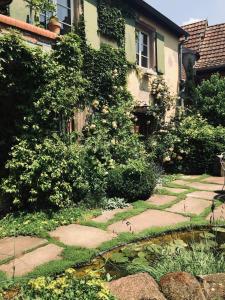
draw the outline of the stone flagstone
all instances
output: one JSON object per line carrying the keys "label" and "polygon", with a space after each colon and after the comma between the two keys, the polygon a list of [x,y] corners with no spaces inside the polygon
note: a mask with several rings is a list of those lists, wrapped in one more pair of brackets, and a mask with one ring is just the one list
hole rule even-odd
{"label": "stone flagstone", "polygon": [[194,182],[192,183],[187,183],[187,186],[193,188],[195,188],[199,190],[212,191],[218,191],[222,190],[222,185],[210,184],[203,183],[199,182]]}
{"label": "stone flagstone", "polygon": [[32,249],[42,246],[47,243],[47,240],[34,237],[24,236],[17,236],[19,237],[15,237],[5,238],[0,240],[0,260],[2,260],[7,259],[11,257],[20,255]]}
{"label": "stone flagstone", "polygon": [[58,227],[55,231],[51,232],[50,231],[50,236],[58,240],[66,245],[73,246],[77,246],[87,248],[96,248],[102,244],[102,243],[110,240],[117,236],[116,235],[97,228],[75,224],[70,225]]}
{"label": "stone flagstone", "polygon": [[212,220],[212,222],[214,218],[214,221],[225,221],[225,204],[222,205],[216,208],[213,214],[211,212],[210,214],[207,218],[207,220]]}
{"label": "stone flagstone", "polygon": [[186,189],[178,188],[173,188],[165,187],[162,189],[165,189],[170,192],[177,194],[183,193],[187,191]]}
{"label": "stone flagstone", "polygon": [[219,198],[219,194],[215,193],[216,192],[204,191],[197,191],[187,194],[187,197],[199,198],[201,199],[212,200],[217,198],[218,196]]}
{"label": "stone flagstone", "polygon": [[167,204],[171,202],[172,202],[178,198],[176,196],[162,195],[154,195],[148,200],[146,201],[150,203],[151,204],[157,205],[159,206]]}
{"label": "stone flagstone", "polygon": [[201,176],[199,175],[183,175],[181,178],[181,179],[186,180],[195,180],[199,178]]}
{"label": "stone flagstone", "polygon": [[97,217],[92,219],[92,221],[94,221],[100,223],[105,223],[112,219],[116,214],[127,211],[133,208],[131,206],[123,209],[117,209],[106,211],[103,212],[102,215],[101,215]]}
{"label": "stone flagstone", "polygon": [[173,225],[190,220],[190,218],[169,212],[162,211],[156,210],[148,210],[136,216],[130,218],[124,221],[120,221],[113,224],[108,227],[108,230],[112,232],[118,233],[127,232],[133,232],[137,233],[149,228],[154,227],[160,227]]}
{"label": "stone flagstone", "polygon": [[222,185],[224,184],[224,177],[209,177],[203,180],[203,181],[208,183],[212,183]]}
{"label": "stone flagstone", "polygon": [[33,251],[23,255],[20,257],[6,264],[0,265],[0,271],[6,272],[7,276],[12,277],[13,275],[13,269],[15,265],[15,276],[22,276],[32,271],[34,268],[50,261],[57,260],[61,259],[60,255],[63,249],[63,248],[60,247],[53,244],[49,244],[49,245],[39,248]]}
{"label": "stone flagstone", "polygon": [[187,186],[190,182],[183,180],[178,179],[180,180],[176,180],[172,182],[172,183],[183,186]]}
{"label": "stone flagstone", "polygon": [[211,206],[211,203],[209,201],[201,199],[189,197],[182,201],[172,206],[171,208],[170,208],[166,210],[171,212],[178,213],[186,213],[197,214],[201,214],[204,210],[210,206]]}

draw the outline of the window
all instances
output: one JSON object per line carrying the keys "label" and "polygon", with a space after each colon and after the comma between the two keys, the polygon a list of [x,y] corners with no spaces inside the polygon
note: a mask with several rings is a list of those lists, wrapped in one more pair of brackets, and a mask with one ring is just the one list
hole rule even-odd
{"label": "window", "polygon": [[[61,30],[61,34],[64,34],[69,32],[70,30],[71,32],[72,22],[72,0],[53,0],[56,5],[56,15],[58,18],[62,26]],[[49,19],[50,19],[51,15],[49,12],[44,12],[40,14],[40,23],[43,27],[47,28],[47,24]]]}
{"label": "window", "polygon": [[136,60],[138,65],[145,68],[150,68],[150,39],[149,34],[146,33],[142,31],[137,30],[136,35],[137,33],[136,46]]}

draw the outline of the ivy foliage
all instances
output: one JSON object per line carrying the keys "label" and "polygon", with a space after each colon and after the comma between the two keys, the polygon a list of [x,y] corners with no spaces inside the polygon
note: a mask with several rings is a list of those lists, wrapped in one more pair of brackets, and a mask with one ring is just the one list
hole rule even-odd
{"label": "ivy foliage", "polygon": [[124,46],[125,38],[125,19],[122,12],[121,7],[119,8],[112,4],[113,1],[109,0],[98,0],[98,24],[100,33],[109,37],[117,41],[118,46],[120,47]]}
{"label": "ivy foliage", "polygon": [[[47,53],[28,47],[17,35],[2,36],[0,42],[4,46],[8,45],[6,54],[2,49],[2,57],[8,56],[8,60],[2,60],[2,67],[1,79],[12,86],[16,96],[22,101],[18,108],[11,92],[3,87],[3,91],[12,104],[12,108],[16,107],[20,113],[20,122],[16,122],[16,133],[12,130],[14,136],[13,147],[6,165],[7,174],[1,184],[2,193],[11,207],[22,208],[50,206],[57,207],[67,207],[82,201],[100,204],[100,200],[108,196],[111,174],[112,170],[123,168],[130,174],[130,185],[134,184],[137,178],[144,178],[147,188],[144,192],[145,197],[149,196],[155,185],[154,169],[138,136],[133,131],[134,122],[133,107],[133,99],[126,89],[126,77],[130,66],[126,60],[123,49],[116,50],[104,44],[99,51],[84,47],[79,37],[73,34],[66,35],[57,41],[54,51]],[[83,133],[68,134],[66,130],[67,123],[73,115],[75,110],[85,107],[88,112],[86,123]],[[11,74],[8,68],[11,63],[26,68],[26,86],[21,77],[20,72]],[[137,198],[143,194],[143,186],[136,184],[137,188],[136,193]],[[129,194],[123,193],[123,198],[134,200]],[[126,177],[124,175],[119,182],[125,186]],[[17,40],[17,51],[14,51],[13,40]],[[32,78],[33,89],[27,84]],[[149,167],[137,169],[138,165]],[[76,138],[79,134],[79,143]]]}

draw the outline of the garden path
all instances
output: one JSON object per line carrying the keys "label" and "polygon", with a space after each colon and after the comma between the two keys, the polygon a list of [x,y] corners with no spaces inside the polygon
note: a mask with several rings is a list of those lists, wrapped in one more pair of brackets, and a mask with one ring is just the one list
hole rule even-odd
{"label": "garden path", "polygon": [[[203,176],[180,176],[180,178],[163,186],[159,186],[156,193],[147,201],[138,201],[128,208],[102,212],[102,215],[81,224],[73,224],[59,227],[52,231],[46,239],[42,239],[37,237],[25,237],[7,238],[0,240],[0,270],[6,273],[8,277],[19,276],[29,273],[37,267],[51,261],[63,259],[63,252],[68,246],[73,247],[80,247],[99,250],[98,249],[103,243],[112,241],[122,233],[136,234],[146,230],[185,224],[194,223],[196,219],[202,220],[206,222],[213,221],[225,221],[225,211],[224,196],[221,192],[223,182],[223,178],[219,177]],[[215,207],[214,212],[210,211]]]}

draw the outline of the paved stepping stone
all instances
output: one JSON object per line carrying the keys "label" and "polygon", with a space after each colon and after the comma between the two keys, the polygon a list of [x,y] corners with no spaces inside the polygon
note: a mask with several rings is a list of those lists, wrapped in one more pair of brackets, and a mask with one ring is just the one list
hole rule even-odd
{"label": "paved stepping stone", "polygon": [[201,176],[199,175],[183,175],[181,178],[181,179],[186,180],[194,180],[199,178]]}
{"label": "paved stepping stone", "polygon": [[210,184],[202,183],[198,182],[194,182],[192,183],[188,183],[187,186],[201,190],[210,191],[218,191],[222,190],[222,185]]}
{"label": "paved stepping stone", "polygon": [[116,214],[127,211],[133,208],[131,206],[123,209],[116,209],[108,211],[104,211],[101,215],[91,220],[99,223],[105,223],[112,219]]}
{"label": "paved stepping stone", "polygon": [[7,276],[12,277],[13,275],[13,270],[15,266],[15,276],[22,276],[32,271],[36,267],[51,261],[61,259],[60,255],[63,249],[63,248],[60,247],[53,244],[49,244],[49,245],[39,248],[33,251],[23,255],[21,257],[17,258],[9,263],[1,265],[0,266],[0,271],[6,272]]}
{"label": "paved stepping stone", "polygon": [[203,181],[208,183],[212,183],[222,185],[224,184],[224,177],[209,177],[203,180]]}
{"label": "paved stepping stone", "polygon": [[177,185],[186,186],[190,183],[189,182],[184,180],[176,180],[171,183],[173,183]]}
{"label": "paved stepping stone", "polygon": [[212,213],[210,213],[210,214],[207,218],[207,220],[217,221],[221,220],[219,221],[225,221],[225,205],[220,205],[222,206],[217,207],[212,215]]}
{"label": "paved stepping stone", "polygon": [[209,201],[201,199],[189,197],[182,201],[172,206],[171,208],[167,209],[168,211],[176,213],[185,213],[200,214],[207,208],[212,205],[211,204]]}
{"label": "paved stepping stone", "polygon": [[216,192],[204,191],[197,191],[187,194],[187,197],[199,198],[201,199],[212,200],[217,197],[219,197],[219,194],[215,193]]}
{"label": "paved stepping stone", "polygon": [[160,227],[173,225],[190,220],[190,218],[169,212],[162,211],[156,210],[148,210],[136,216],[130,218],[126,220],[117,222],[109,226],[108,229],[109,231],[117,233],[128,232],[132,232],[137,233],[149,228],[154,227]]}
{"label": "paved stepping stone", "polygon": [[179,188],[175,188],[163,187],[163,189],[165,189],[170,192],[177,194],[183,193],[188,191],[185,189]]}
{"label": "paved stepping stone", "polygon": [[97,228],[75,224],[70,224],[72,225],[58,227],[56,230],[50,233],[50,236],[58,240],[66,245],[73,246],[77,246],[87,248],[96,248],[102,244],[102,243],[110,240],[117,236],[116,235]]}
{"label": "paved stepping stone", "polygon": [[0,260],[2,260],[7,259],[11,257],[20,255],[32,249],[42,246],[47,243],[48,243],[47,240],[34,237],[24,236],[17,236],[19,237],[15,237],[5,238],[0,240]]}
{"label": "paved stepping stone", "polygon": [[148,200],[146,201],[150,203],[151,204],[157,205],[159,206],[167,204],[171,202],[172,202],[178,198],[176,196],[162,195],[154,195]]}

